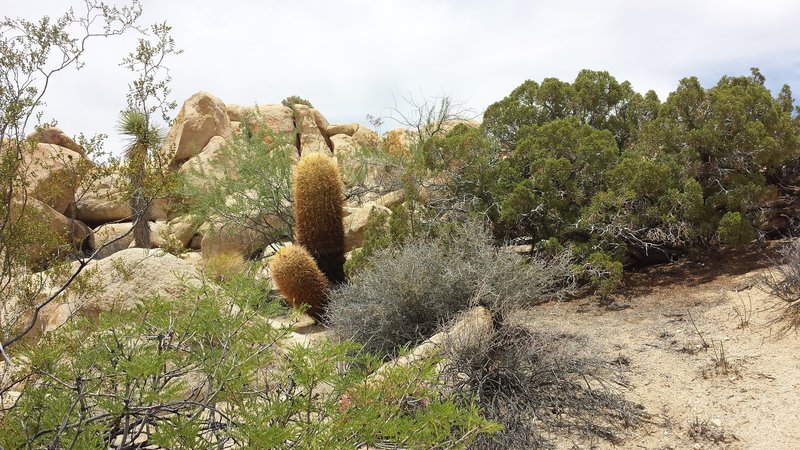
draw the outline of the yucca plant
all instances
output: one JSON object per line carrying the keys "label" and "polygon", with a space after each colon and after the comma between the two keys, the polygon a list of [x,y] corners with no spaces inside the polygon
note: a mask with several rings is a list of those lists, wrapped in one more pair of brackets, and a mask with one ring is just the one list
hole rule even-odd
{"label": "yucca plant", "polygon": [[119,132],[128,138],[128,144],[125,151],[128,164],[128,171],[131,191],[130,206],[134,215],[133,233],[135,246],[142,248],[151,248],[151,241],[149,221],[150,217],[150,202],[144,192],[144,183],[150,151],[158,147],[161,132],[158,127],[150,123],[148,115],[136,110],[125,110],[121,114],[118,126]]}

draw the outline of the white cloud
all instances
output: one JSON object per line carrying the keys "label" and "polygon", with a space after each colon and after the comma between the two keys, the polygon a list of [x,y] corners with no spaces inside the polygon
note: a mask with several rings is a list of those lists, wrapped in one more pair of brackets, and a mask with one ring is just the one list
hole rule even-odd
{"label": "white cloud", "polygon": [[[548,1],[496,0],[491,2],[410,0],[372,1],[182,1],[143,0],[145,24],[164,20],[172,26],[176,43],[186,52],[168,62],[173,75],[173,96],[180,103],[197,90],[207,90],[227,102],[247,104],[277,102],[293,93],[309,99],[333,122],[363,121],[367,113],[377,114],[405,92],[450,93],[479,113],[528,78],[538,80],[552,75],[570,81],[582,67],[609,71],[620,80],[630,80],[639,92],[654,88],[663,99],[683,76],[697,75],[709,86],[723,74],[746,74],[751,66],[760,66],[770,85],[799,84],[800,40],[795,38],[795,19],[800,16],[800,3],[792,1],[704,1],[676,0]],[[112,149],[120,145],[113,128],[119,111],[125,106],[126,84],[133,77],[117,64],[133,48],[136,37],[132,36],[93,42],[85,58],[85,70],[59,75],[49,92],[46,117],[55,117],[67,132],[108,133]],[[64,11],[63,1],[5,2],[4,15],[32,18]]]}

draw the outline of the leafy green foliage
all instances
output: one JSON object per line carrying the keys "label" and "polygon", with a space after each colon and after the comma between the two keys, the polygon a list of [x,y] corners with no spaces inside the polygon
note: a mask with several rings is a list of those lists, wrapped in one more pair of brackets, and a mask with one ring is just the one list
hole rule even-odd
{"label": "leafy green foliage", "polygon": [[[636,94],[627,82],[620,83],[604,72],[582,71],[572,84],[549,78],[539,83],[527,80],[507,97],[487,108],[482,126],[486,136],[508,151],[507,165],[493,164],[497,188],[489,189],[498,213],[491,216],[497,236],[527,239],[535,243],[554,239],[572,249],[591,266],[615,267],[602,273],[618,274],[617,264],[646,264],[665,261],[717,244],[736,245],[754,238],[761,208],[793,176],[800,151],[800,137],[791,91],[786,85],[775,98],[764,85],[764,77],[754,68],[751,76],[724,77],[710,90],[702,87],[696,77],[685,78],[662,105],[654,93]],[[614,274],[601,281],[605,285],[620,278]]]}
{"label": "leafy green foliage", "polygon": [[435,175],[435,179],[428,187],[429,198],[426,204],[439,214],[458,214],[477,215],[494,219],[498,212],[496,201],[498,186],[507,183],[503,178],[507,171],[507,164],[498,146],[477,128],[460,123],[447,133],[443,133],[425,141],[421,149],[426,169]]}
{"label": "leafy green foliage", "polygon": [[561,236],[578,221],[581,210],[587,206],[595,194],[606,189],[608,184],[604,174],[616,164],[618,150],[610,132],[597,130],[580,122],[576,117],[554,120],[541,126],[526,128],[521,132],[525,136],[520,141],[511,159],[512,168],[519,174],[519,181],[513,184],[507,197],[501,200],[501,221],[504,228],[516,229],[517,234],[529,234],[536,241],[554,236]]}
{"label": "leafy green foliage", "polygon": [[365,382],[381,362],[350,343],[324,343],[311,347],[284,343],[289,330],[274,328],[262,317],[277,312],[277,302],[263,300],[266,286],[249,278],[238,278],[220,287],[205,285],[178,299],[152,299],[133,311],[101,315],[99,319],[85,320],[47,335],[43,344],[25,350],[26,363],[19,376],[24,386],[21,396],[0,421],[0,445],[4,448],[55,446],[62,448],[92,448],[129,445],[136,441],[167,448],[202,448],[233,444],[250,448],[279,448],[291,444],[305,448],[332,448],[399,443],[412,448],[465,447],[477,435],[497,428],[481,417],[475,403],[454,398],[435,383],[435,361],[428,360],[406,367],[389,368],[382,383]]}
{"label": "leafy green foliage", "polygon": [[274,133],[266,126],[251,127],[250,121],[244,121],[244,131],[235,135],[227,142],[204,164],[193,165],[190,160],[180,191],[186,200],[187,211],[195,216],[199,223],[210,222],[217,232],[220,227],[227,227],[226,232],[232,234],[246,232],[255,234],[265,246],[292,234],[293,218],[291,206],[292,198],[292,157],[296,151],[293,145],[293,136],[284,136]]}
{"label": "leafy green foliage", "polygon": [[[71,67],[81,68],[80,58],[95,38],[121,35],[134,28],[141,14],[141,6],[136,0],[127,5],[111,6],[88,1],[76,12],[71,9],[62,15],[32,21],[19,18],[0,19],[0,72],[4,74],[0,82],[0,243],[0,324],[3,329],[0,356],[6,358],[6,348],[24,337],[30,328],[25,326],[32,311],[37,311],[53,299],[42,295],[43,283],[28,283],[30,271],[56,266],[65,258],[79,259],[81,269],[94,244],[85,237],[88,229],[72,217],[61,217],[85,192],[85,186],[113,169],[114,163],[98,164],[94,160],[109,156],[101,151],[103,136],[71,138],[65,137],[59,142],[80,154],[52,152],[49,157],[36,156],[38,132],[53,127],[56,122],[42,123],[46,93],[61,72]],[[50,171],[48,180],[38,179],[41,174]],[[27,135],[35,125],[38,131]],[[50,210],[47,205],[57,207],[58,211]],[[74,279],[68,277],[64,283],[68,284]]]}
{"label": "leafy green foliage", "polygon": [[621,262],[615,260],[605,252],[594,252],[587,259],[587,269],[584,270],[590,274],[592,284],[596,286],[600,295],[607,295],[621,285],[623,268]]}
{"label": "leafy green foliage", "polygon": [[293,95],[288,97],[281,101],[281,104],[292,109],[295,104],[299,104],[307,106],[310,108],[314,108],[310,101],[296,95]]}
{"label": "leafy green foliage", "polygon": [[348,279],[364,269],[374,254],[381,250],[401,245],[412,237],[409,213],[404,204],[392,209],[392,214],[387,214],[381,211],[374,210],[368,219],[364,232],[364,238],[361,247],[353,250],[351,255],[344,265]]}
{"label": "leafy green foliage", "polygon": [[506,98],[489,106],[484,115],[483,129],[507,148],[513,149],[521,138],[520,133],[525,126],[538,125],[572,116],[578,118],[580,122],[599,130],[608,130],[620,146],[626,146],[631,139],[636,136],[641,122],[654,115],[659,105],[657,97],[651,90],[644,97],[634,91],[629,82],[620,83],[606,71],[582,70],[572,84],[553,78],[548,78],[539,83],[529,80],[512,91]]}
{"label": "leafy green foliage", "polygon": [[160,142],[160,130],[155,125],[151,124],[147,115],[137,110],[129,110],[121,112],[118,126],[121,133],[130,140],[125,154],[128,159],[131,197],[130,202],[131,209],[136,212],[137,217],[133,227],[134,241],[139,248],[151,248],[151,241],[149,224],[150,216],[150,208],[144,188],[148,162],[151,156],[151,150],[157,148]]}
{"label": "leafy green foliage", "polygon": [[[172,177],[167,172],[156,170],[165,166],[166,155],[155,153],[161,142],[162,134],[153,117],[154,113],[159,112],[165,123],[169,121],[168,112],[177,106],[176,102],[166,99],[170,93],[169,83],[171,79],[165,61],[170,55],[183,53],[175,49],[175,42],[171,35],[171,28],[165,23],[152,25],[150,31],[155,38],[155,44],[147,39],[140,38],[135,51],[129,54],[123,61],[122,65],[137,74],[137,78],[130,84],[127,96],[128,109],[121,113],[119,126],[120,132],[128,138],[130,142],[126,150],[131,197],[129,203],[136,216],[133,231],[135,245],[142,248],[151,248],[151,239],[149,226],[152,195],[148,195],[148,190],[152,191],[154,185],[162,189],[171,184],[163,181]],[[163,175],[153,179],[152,174]]]}
{"label": "leafy green foliage", "polygon": [[752,241],[756,237],[755,232],[750,222],[743,217],[741,213],[737,212],[729,211],[719,220],[718,228],[719,238],[724,244],[732,246],[742,246]]}

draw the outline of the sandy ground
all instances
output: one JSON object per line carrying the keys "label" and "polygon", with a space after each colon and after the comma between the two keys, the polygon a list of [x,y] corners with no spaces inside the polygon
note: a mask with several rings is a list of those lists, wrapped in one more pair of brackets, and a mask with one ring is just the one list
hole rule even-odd
{"label": "sandy ground", "polygon": [[652,417],[649,423],[635,430],[617,447],[603,442],[586,445],[602,448],[682,449],[724,448],[729,449],[800,449],[800,336],[794,332],[782,333],[780,324],[773,323],[780,313],[775,309],[776,301],[762,290],[759,277],[771,264],[765,257],[731,253],[716,256],[713,261],[683,263],[658,267],[628,276],[626,293],[605,304],[592,297],[542,305],[529,311],[528,323],[534,328],[562,331],[587,336],[595,346],[592,350],[608,361],[623,361],[631,388],[624,396],[643,405]]}

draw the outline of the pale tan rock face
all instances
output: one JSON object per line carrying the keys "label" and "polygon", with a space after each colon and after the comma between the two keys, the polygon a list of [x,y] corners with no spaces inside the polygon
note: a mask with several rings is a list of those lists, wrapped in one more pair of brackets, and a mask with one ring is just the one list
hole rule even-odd
{"label": "pale tan rock face", "polygon": [[369,148],[378,148],[382,144],[382,140],[380,136],[366,126],[360,125],[357,129],[352,136],[353,140],[357,146]]}
{"label": "pale tan rock face", "polygon": [[364,233],[371,214],[384,214],[391,215],[391,210],[383,206],[371,203],[356,209],[344,218],[345,242],[345,253],[351,250],[362,246],[364,237]]}
{"label": "pale tan rock face", "polygon": [[249,107],[236,104],[226,104],[226,112],[228,116],[231,123],[237,122],[241,122],[246,115]]}
{"label": "pale tan rock face", "polygon": [[214,135],[226,138],[231,137],[232,129],[226,106],[221,100],[208,93],[200,91],[185,101],[166,137],[161,149],[168,155],[173,155],[170,159],[170,166],[177,167],[190,158],[200,153]]}
{"label": "pale tan rock face", "polygon": [[354,152],[358,147],[355,141],[351,136],[344,134],[338,134],[331,137],[331,141],[333,145],[333,150],[335,155],[339,158],[345,156]]}
{"label": "pale tan rock face", "polygon": [[320,111],[311,107],[311,112],[315,123],[318,128],[323,136],[329,136],[327,130],[330,125],[328,121]]}
{"label": "pale tan rock face", "polygon": [[[204,179],[211,178],[219,178],[226,175],[218,171],[214,171],[212,164],[216,159],[222,157],[227,143],[225,139],[219,136],[214,136],[197,156],[193,157],[181,166],[180,173],[191,176],[190,180],[194,184],[195,182],[202,183]],[[202,178],[192,175],[202,175]]]}
{"label": "pale tan rock face", "polygon": [[[28,198],[25,203],[25,208],[34,212],[38,218],[42,219],[47,224],[49,229],[57,235],[60,239],[61,244],[73,243],[79,245],[86,238],[92,236],[91,230],[82,223],[78,221],[73,221],[37,199],[32,198]],[[16,211],[21,205],[16,202],[12,207],[12,211]]]}
{"label": "pale tan rock face", "polygon": [[328,135],[332,138],[337,135],[346,135],[352,137],[356,133],[360,126],[358,123],[351,123],[347,124],[333,124],[328,126],[326,130]]}
{"label": "pale tan rock face", "polygon": [[[93,181],[91,185],[81,189],[82,193],[76,201],[76,218],[94,226],[111,222],[133,220],[133,212],[129,206],[125,191],[128,182],[117,175],[109,175]],[[155,199],[152,204],[150,216],[152,220],[166,220],[168,215],[169,207],[168,201],[164,199]]]}
{"label": "pale tan rock face", "polygon": [[[345,134],[338,134],[331,137],[334,154],[338,161],[341,169],[345,174],[361,174],[366,169],[365,177],[363,183],[368,186],[381,186],[387,189],[386,181],[393,178],[388,176],[391,172],[390,166],[376,165],[374,160],[367,164],[366,155],[358,150],[367,150],[381,145],[380,137],[370,131],[359,129],[352,137]],[[359,198],[357,202],[374,199],[374,196],[368,195]]]}
{"label": "pale tan rock face", "polygon": [[272,132],[280,134],[293,134],[295,129],[292,109],[280,104],[268,104],[253,106],[244,106],[232,104],[227,104],[227,110],[228,116],[232,122],[248,123],[256,131],[262,126],[269,128]]}
{"label": "pale tan rock face", "polygon": [[189,215],[184,215],[171,220],[167,222],[157,221],[151,225],[151,237],[153,246],[163,248],[178,246],[176,247],[188,248],[197,228],[196,224],[193,217]]}
{"label": "pale tan rock face", "polygon": [[407,129],[400,128],[391,130],[386,133],[385,144],[386,150],[390,153],[400,155],[408,153],[414,141],[414,134]]}
{"label": "pale tan rock face", "polygon": [[493,332],[491,315],[487,309],[481,306],[477,306],[461,313],[442,331],[436,334],[413,349],[409,353],[381,366],[368,378],[368,382],[378,382],[382,380],[386,371],[395,367],[404,367],[424,359],[440,354],[449,347],[455,345],[467,346],[471,343],[479,343],[491,338]]}
{"label": "pale tan rock face", "polygon": [[[263,251],[269,243],[265,235],[253,229],[237,226],[220,218],[213,218],[210,223],[204,223],[197,232],[202,235],[200,247],[204,258],[208,258],[214,254],[235,252],[247,258],[257,252]],[[252,218],[262,216],[257,222],[267,223],[277,231],[283,230],[287,233],[286,225],[278,216],[265,216],[257,211],[252,211]]]}
{"label": "pale tan rock face", "polygon": [[143,300],[157,296],[167,299],[182,295],[192,286],[199,286],[201,282],[201,274],[189,262],[170,254],[157,250],[133,248],[120,251],[104,259],[91,261],[83,270],[92,287],[91,296],[84,292],[68,292],[43,309],[40,317],[42,332],[49,332],[65,324],[69,319],[77,314],[91,317],[102,312],[130,310],[140,304]]}
{"label": "pale tan rock face", "polygon": [[82,222],[68,218],[44,203],[32,197],[25,199],[17,198],[11,202],[11,217],[14,222],[23,216],[27,217],[27,226],[32,227],[42,233],[42,241],[31,247],[26,249],[26,254],[29,262],[35,265],[43,262],[50,257],[63,246],[70,246],[77,250],[92,251],[96,245],[92,230]]}
{"label": "pale tan rock face", "polygon": [[106,176],[95,181],[88,188],[84,194],[76,201],[76,217],[88,223],[102,223],[121,220],[129,220],[132,214],[132,212],[126,201],[122,198],[121,185],[121,180],[116,176]]}
{"label": "pale tan rock face", "polygon": [[23,168],[27,184],[27,192],[32,196],[40,200],[60,213],[65,213],[72,202],[77,188],[80,183],[80,171],[78,167],[79,162],[83,157],[78,153],[69,149],[52,144],[40,143],[34,147],[23,151]]}
{"label": "pale tan rock face", "polygon": [[79,145],[70,137],[64,133],[61,129],[54,127],[49,127],[37,131],[29,135],[26,139],[34,140],[38,143],[48,144],[52,144],[69,149],[85,157],[86,156],[85,149]]}
{"label": "pale tan rock face", "polygon": [[324,153],[331,153],[331,147],[326,131],[328,123],[319,111],[304,105],[298,104],[293,105],[295,124],[300,137],[300,154],[321,152]]}
{"label": "pale tan rock face", "polygon": [[389,208],[393,208],[402,204],[405,200],[405,192],[402,190],[397,190],[385,194],[377,198],[375,201],[376,204]]}
{"label": "pale tan rock face", "polygon": [[131,232],[132,222],[127,222],[123,223],[108,223],[101,226],[94,230],[96,244],[98,248],[105,245],[96,256],[96,259],[102,259],[114,254],[129,247],[133,241],[133,233]]}

